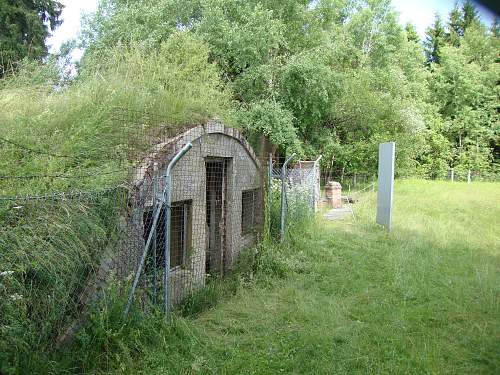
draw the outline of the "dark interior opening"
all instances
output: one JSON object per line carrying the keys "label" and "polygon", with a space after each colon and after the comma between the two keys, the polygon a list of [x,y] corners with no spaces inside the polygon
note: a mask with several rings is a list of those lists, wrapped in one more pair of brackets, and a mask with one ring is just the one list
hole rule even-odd
{"label": "dark interior opening", "polygon": [[225,199],[227,187],[226,182],[228,159],[212,159],[210,158],[206,160],[206,220],[208,239],[206,255],[206,273],[222,275],[224,266],[225,259],[224,244],[225,246],[226,208],[226,199]]}
{"label": "dark interior opening", "polygon": [[[187,259],[187,255],[191,240],[191,201],[172,202],[171,209],[170,246],[170,267],[173,268],[181,266],[185,266]],[[165,242],[165,207],[162,206],[156,229],[156,233],[148,253],[148,261],[157,268],[163,269]],[[146,242],[152,227],[154,216],[154,210],[149,210],[143,213],[144,230],[143,237]]]}

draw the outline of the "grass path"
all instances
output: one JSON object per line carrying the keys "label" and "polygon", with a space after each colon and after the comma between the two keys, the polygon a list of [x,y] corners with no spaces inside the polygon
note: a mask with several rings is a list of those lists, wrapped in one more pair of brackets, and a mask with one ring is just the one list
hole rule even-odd
{"label": "grass path", "polygon": [[375,194],[368,194],[356,207],[356,222],[350,219],[338,222],[321,221],[315,228],[292,241],[286,253],[293,270],[284,278],[241,288],[235,296],[194,318],[178,318],[162,343],[148,347],[132,368],[125,367],[117,372],[150,374],[187,373],[214,374],[371,374],[500,374],[500,185],[489,183],[464,184],[443,182],[399,181],[396,186],[394,231],[389,235],[372,224],[374,220]]}

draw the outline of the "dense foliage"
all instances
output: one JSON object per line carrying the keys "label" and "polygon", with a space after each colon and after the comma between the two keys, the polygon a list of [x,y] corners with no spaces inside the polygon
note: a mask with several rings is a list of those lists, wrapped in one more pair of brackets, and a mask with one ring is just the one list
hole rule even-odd
{"label": "dense foliage", "polygon": [[446,29],[438,16],[427,32],[426,52],[431,73],[429,84],[431,95],[430,100],[436,107],[439,114],[440,123],[429,127],[430,131],[441,138],[438,142],[449,164],[459,170],[471,169],[485,172],[495,167],[491,162],[498,162],[499,152],[498,100],[499,92],[498,82],[500,75],[498,55],[500,51],[497,22],[495,22],[489,32],[481,23],[472,3],[466,2],[461,8],[457,6],[451,11]]}
{"label": "dense foliage", "polygon": [[137,44],[152,52],[178,28],[197,35],[208,45],[211,61],[217,64],[225,87],[231,91],[237,113],[235,120],[251,135],[265,134],[283,153],[292,149],[309,158],[324,154],[323,167],[354,172],[373,171],[376,165],[377,143],[394,139],[398,144],[398,170],[400,174],[419,173],[429,177],[438,177],[452,167],[486,172],[492,170],[493,152],[498,142],[497,115],[498,87],[498,36],[482,26],[471,2],[453,8],[448,25],[438,17],[422,46],[412,25],[401,26],[389,0],[358,1],[338,0],[237,1],[233,0],[137,1],[106,0],[101,2],[97,14],[87,22],[82,43],[88,49],[82,64],[83,71],[92,65],[93,58],[107,54],[110,46]]}
{"label": "dense foliage", "polygon": [[62,4],[58,1],[52,0],[26,0],[20,1],[4,0],[0,0],[0,78],[10,71],[15,71],[19,61],[26,57],[39,60],[47,55],[47,50],[46,39],[49,34],[49,30],[53,30],[61,24],[60,16],[63,8]]}

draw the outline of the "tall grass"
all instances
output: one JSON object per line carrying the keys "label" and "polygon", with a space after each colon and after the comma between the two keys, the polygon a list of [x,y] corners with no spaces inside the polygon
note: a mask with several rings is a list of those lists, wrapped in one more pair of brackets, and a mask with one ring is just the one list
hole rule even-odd
{"label": "tall grass", "polygon": [[[85,188],[108,185],[124,180],[131,157],[126,151],[135,144],[146,140],[147,129],[156,126],[163,126],[173,129],[202,122],[213,116],[225,116],[229,107],[228,95],[223,91],[215,65],[208,63],[208,49],[200,40],[188,33],[177,32],[165,41],[157,51],[145,52],[140,45],[112,49],[105,57],[90,64],[75,81],[58,89],[37,76],[37,70],[33,71],[34,78],[30,81],[24,74],[0,82],[0,134],[5,138],[41,152],[31,152],[0,140],[0,169],[3,175],[17,176],[39,174],[59,174],[76,175],[89,172],[93,178],[70,179],[52,178],[12,180],[0,179],[0,194],[29,193],[51,189]],[[154,118],[138,115],[153,112]],[[123,172],[104,174],[118,170]],[[59,158],[53,155],[67,155]]]}
{"label": "tall grass", "polygon": [[142,338],[143,345],[135,354],[132,365],[115,363],[109,367],[111,373],[148,374],[179,373],[235,373],[258,374],[295,373],[329,374],[376,373],[419,374],[426,373],[453,374],[496,374],[500,368],[498,349],[500,342],[500,289],[498,227],[500,192],[498,184],[430,182],[412,180],[397,182],[393,231],[389,234],[374,224],[376,195],[367,192],[355,207],[356,218],[335,222],[320,221],[315,225],[291,232],[284,245],[270,248],[285,273],[270,278],[266,269],[254,275],[254,282],[243,283],[232,295],[211,308],[188,317],[177,316],[172,327],[161,332],[162,339],[150,345]]}
{"label": "tall grass", "polygon": [[116,190],[79,196],[67,199],[57,197],[35,200],[30,199],[4,200],[0,201],[0,244],[1,248],[0,271],[0,372],[5,374],[16,373],[30,373],[44,364],[57,345],[57,340],[80,315],[82,308],[80,295],[87,284],[94,277],[102,255],[109,248],[118,246],[120,235],[120,209],[126,207],[126,193]]}

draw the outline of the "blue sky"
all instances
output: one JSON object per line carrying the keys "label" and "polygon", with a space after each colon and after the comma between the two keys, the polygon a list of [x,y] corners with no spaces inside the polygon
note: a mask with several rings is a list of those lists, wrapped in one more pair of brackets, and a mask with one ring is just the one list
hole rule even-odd
{"label": "blue sky", "polygon": [[[455,0],[419,0],[415,1],[403,0],[392,0],[393,5],[400,14],[400,19],[403,24],[410,22],[415,25],[419,34],[423,37],[426,29],[433,21],[435,14],[438,13],[445,17],[453,7]],[[98,0],[60,0],[65,6],[62,15],[63,23],[53,34],[48,41],[51,53],[57,51],[63,42],[76,37],[80,28],[80,19],[82,12],[94,12],[97,6]],[[489,24],[493,21],[494,15],[486,9],[480,6],[477,6],[480,12],[480,15],[484,22]],[[74,59],[78,59],[81,55],[82,51],[76,51],[73,55]]]}

